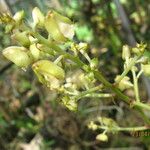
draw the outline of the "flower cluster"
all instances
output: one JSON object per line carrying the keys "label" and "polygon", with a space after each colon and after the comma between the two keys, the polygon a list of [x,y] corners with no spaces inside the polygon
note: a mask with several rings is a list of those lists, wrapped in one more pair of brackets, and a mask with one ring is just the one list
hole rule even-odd
{"label": "flower cluster", "polygon": [[3,23],[7,23],[6,27],[6,31],[12,33],[11,37],[15,42],[19,44],[19,46],[11,46],[3,50],[3,55],[18,66],[24,69],[25,69],[29,66],[32,66],[32,68],[35,73],[39,79],[40,82],[44,84],[51,89],[56,89],[60,87],[61,81],[63,81],[65,77],[65,73],[64,70],[53,61],[50,61],[49,58],[54,55],[54,50],[40,43],[40,41],[34,36],[33,31],[37,32],[40,30],[38,29],[45,30],[45,33],[46,31],[48,36],[47,38],[49,42],[50,43],[57,44],[66,42],[73,38],[74,34],[74,28],[73,24],[70,19],[52,10],[50,11],[44,16],[44,15],[37,7],[33,9],[32,14],[33,22],[30,22],[29,25],[26,25],[24,19],[25,14],[24,11],[20,11],[15,14],[15,15],[11,17],[11,16],[7,14],[1,15],[1,22]]}

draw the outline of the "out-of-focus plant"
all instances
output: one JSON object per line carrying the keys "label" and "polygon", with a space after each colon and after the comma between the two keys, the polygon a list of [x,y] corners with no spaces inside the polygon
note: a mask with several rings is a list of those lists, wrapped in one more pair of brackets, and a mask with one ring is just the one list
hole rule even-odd
{"label": "out-of-focus plant", "polygon": [[[122,74],[116,76],[114,83],[110,83],[104,76],[99,69],[99,60],[96,58],[92,58],[88,55],[89,45],[85,43],[76,43],[73,41],[74,31],[74,24],[70,19],[60,14],[53,10],[51,10],[45,15],[37,7],[33,9],[32,14],[33,22],[25,22],[25,15],[24,11],[19,11],[13,16],[6,14],[2,14],[0,17],[0,22],[6,25],[6,32],[11,34],[12,39],[20,46],[12,46],[8,47],[3,50],[3,55],[8,59],[24,70],[28,69],[28,66],[32,68],[40,82],[45,85],[51,90],[56,92],[60,95],[56,98],[69,109],[77,112],[79,100],[88,97],[105,99],[106,98],[113,98],[117,97],[126,103],[132,108],[137,110],[142,114],[145,121],[143,126],[133,127],[120,127],[113,119],[105,117],[101,117],[94,119],[88,125],[88,127],[94,130],[101,129],[105,131],[96,136],[96,140],[107,141],[108,139],[107,132],[128,131],[136,131],[149,129],[150,120],[142,111],[150,111],[150,105],[143,102],[139,95],[138,80],[142,73],[146,75],[150,75],[150,62],[144,54],[146,50],[146,44],[137,44],[135,48],[130,48],[127,46],[123,46],[122,54],[122,58],[124,61],[124,68]],[[124,94],[124,90],[128,89],[133,88],[135,95],[135,100]],[[133,78],[133,83],[131,78],[128,74],[131,71]]]}

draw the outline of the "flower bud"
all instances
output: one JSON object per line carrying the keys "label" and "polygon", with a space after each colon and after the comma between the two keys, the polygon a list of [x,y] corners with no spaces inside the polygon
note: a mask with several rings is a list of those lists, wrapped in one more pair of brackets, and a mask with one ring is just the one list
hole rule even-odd
{"label": "flower bud", "polygon": [[[118,88],[122,91],[129,88],[133,87],[133,85],[130,81],[129,82],[130,78],[126,76],[118,83]],[[119,76],[116,76],[115,80],[117,83],[117,81],[120,77],[120,75],[118,75]]]}
{"label": "flower bud", "polygon": [[28,50],[23,47],[13,46],[11,46],[3,50],[3,52],[2,52],[5,57],[9,60],[16,64],[17,66],[22,67],[27,67],[30,63],[31,65],[32,60],[27,51]]}
{"label": "flower bud", "polygon": [[94,130],[94,131],[98,129],[98,125],[92,121],[90,121],[89,125],[88,123],[88,128]]}
{"label": "flower bud", "polygon": [[108,140],[108,136],[107,135],[102,133],[103,134],[99,134],[96,136],[96,140],[107,142]]}
{"label": "flower bud", "polygon": [[33,57],[33,58],[35,61],[39,59],[40,55],[40,50],[38,49],[36,44],[32,44],[32,46],[31,44],[29,49]]}
{"label": "flower bud", "polygon": [[67,97],[63,97],[62,100],[63,105],[67,107],[68,109],[72,111],[76,111],[77,109],[77,103],[75,99],[72,99],[66,96]]}
{"label": "flower bud", "polygon": [[122,51],[122,59],[124,60],[129,59],[131,54],[130,55],[130,50],[128,45],[124,45]]}
{"label": "flower bud", "polygon": [[58,66],[54,63],[48,60],[41,60],[39,61],[38,61],[32,65],[32,68],[35,73],[39,79],[40,82],[44,84],[51,89],[57,89],[60,85],[61,80],[64,80],[65,74],[64,70],[60,67]]}
{"label": "flower bud", "polygon": [[32,12],[33,21],[34,27],[38,25],[39,27],[43,27],[44,25],[44,19],[45,19],[43,14],[38,7],[35,7]]}
{"label": "flower bud", "polygon": [[14,20],[19,24],[20,24],[25,15],[25,14],[24,10],[20,10],[22,11],[19,11],[16,13],[15,14],[13,17]]}
{"label": "flower bud", "polygon": [[146,76],[150,76],[150,64],[145,64],[147,65],[142,65],[143,72]]}
{"label": "flower bud", "polygon": [[99,62],[97,58],[93,58],[90,63],[90,67],[93,69],[96,69],[98,66]]}
{"label": "flower bud", "polygon": [[14,39],[15,40],[23,46],[28,47],[30,45],[30,41],[27,35],[29,33],[26,31],[22,32],[17,32],[12,35],[12,39]]}
{"label": "flower bud", "polygon": [[46,17],[45,22],[45,27],[48,32],[53,39],[58,42],[64,42],[68,40],[66,39],[72,39],[74,35],[74,27],[70,19],[61,15],[54,11],[49,11]]}
{"label": "flower bud", "polygon": [[147,64],[149,59],[148,57],[144,56],[142,57],[137,61],[138,63]]}
{"label": "flower bud", "polygon": [[132,48],[133,53],[137,54],[140,55],[138,54],[143,54],[147,45],[142,43],[140,44],[137,43],[136,47],[134,48]]}

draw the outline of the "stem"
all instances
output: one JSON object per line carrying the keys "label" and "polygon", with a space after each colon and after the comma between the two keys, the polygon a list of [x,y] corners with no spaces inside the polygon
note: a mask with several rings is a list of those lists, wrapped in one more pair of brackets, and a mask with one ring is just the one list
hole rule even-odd
{"label": "stem", "polygon": [[149,128],[145,126],[137,127],[110,127],[104,126],[100,126],[99,128],[104,130],[111,131],[140,131],[149,129]]}
{"label": "stem", "polygon": [[109,82],[105,79],[100,71],[93,71],[94,74],[97,79],[98,80],[103,83],[106,87],[110,89],[120,98],[125,102],[129,104],[130,104],[130,98],[122,93],[119,89],[115,87]]}
{"label": "stem", "polygon": [[132,70],[133,79],[134,85],[134,89],[135,97],[137,102],[140,102],[140,99],[138,85],[138,79],[134,70],[133,68]]}
{"label": "stem", "polygon": [[135,64],[136,62],[139,58],[139,56],[135,56],[129,63],[127,67],[123,72],[118,79],[115,84],[118,84],[127,74]]}
{"label": "stem", "polygon": [[136,106],[142,108],[143,108],[150,111],[150,105],[139,102],[134,101],[136,102],[133,103],[133,107]]}
{"label": "stem", "polygon": [[108,98],[113,97],[113,94],[105,93],[90,93],[92,94],[88,94],[82,97],[82,98],[85,97],[89,97],[102,98]]}
{"label": "stem", "polygon": [[63,56],[64,55],[60,55],[59,57],[55,59],[54,63],[57,64],[62,60]]}
{"label": "stem", "polygon": [[102,86],[97,86],[95,87],[90,89],[86,91],[84,91],[80,93],[76,96],[75,95],[75,99],[79,99],[78,100],[82,98],[82,97],[86,97],[87,94],[89,94],[89,95],[93,92],[100,89],[101,87]]}

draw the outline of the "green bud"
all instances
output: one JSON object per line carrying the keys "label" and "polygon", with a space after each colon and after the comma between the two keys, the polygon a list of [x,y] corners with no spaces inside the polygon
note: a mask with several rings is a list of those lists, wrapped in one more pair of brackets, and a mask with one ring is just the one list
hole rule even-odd
{"label": "green bud", "polygon": [[99,117],[98,116],[97,121],[101,122],[99,123],[102,124],[110,128],[117,128],[118,126],[118,125],[115,120],[111,119],[112,118],[103,117]]}
{"label": "green bud", "polygon": [[64,106],[66,106],[69,110],[74,111],[78,110],[77,109],[77,103],[75,99],[70,98],[66,96],[62,98],[62,102]]}
{"label": "green bud", "polygon": [[140,55],[138,54],[143,54],[147,46],[147,45],[142,43],[140,44],[137,43],[136,47],[134,48],[132,48],[133,53],[137,54]]}
{"label": "green bud", "polygon": [[149,57],[144,56],[142,57],[137,61],[138,63],[147,64],[149,59],[147,58]]}
{"label": "green bud", "polygon": [[90,67],[93,69],[95,69],[99,66],[98,65],[99,62],[97,58],[93,58],[90,63]]}
{"label": "green bud", "polygon": [[88,128],[94,130],[94,131],[98,129],[98,125],[92,121],[90,121],[89,125],[88,123]]}
{"label": "green bud", "polygon": [[44,84],[51,89],[55,89],[59,88],[60,84],[60,81],[64,80],[65,76],[65,74],[64,70],[60,67],[58,66],[54,63],[48,60],[40,60],[38,61],[32,65],[32,68],[35,73],[39,79],[40,82]]}
{"label": "green bud", "polygon": [[15,40],[23,46],[28,47],[30,45],[30,41],[28,37],[28,32],[27,31],[21,32],[17,31],[19,32],[15,32],[12,36],[12,40],[13,38]]}
{"label": "green bud", "polygon": [[11,46],[3,50],[3,52],[2,52],[5,57],[9,60],[16,64],[17,66],[22,67],[26,67],[30,64],[32,63],[32,59],[30,57],[27,51],[28,50],[23,47],[13,46]]}
{"label": "green bud", "polygon": [[18,23],[16,24],[20,24],[23,19],[25,15],[25,14],[24,10],[20,10],[22,11],[19,11],[16,13],[15,14],[13,17],[13,19]]}
{"label": "green bud", "polygon": [[40,55],[40,51],[37,47],[37,44],[33,44],[29,46],[31,47],[29,49],[33,57],[33,58],[35,61],[39,59]]}
{"label": "green bud", "polygon": [[130,50],[128,45],[124,45],[122,49],[122,59],[124,60],[129,59],[131,54],[130,55]]}
{"label": "green bud", "polygon": [[145,64],[147,65],[142,65],[143,72],[146,76],[150,76],[150,64]]}
{"label": "green bud", "polygon": [[33,21],[34,27],[36,26],[43,27],[44,26],[44,22],[45,18],[43,14],[38,7],[35,7],[32,12]]}
{"label": "green bud", "polygon": [[86,55],[87,49],[88,51],[89,45],[86,43],[80,42],[77,46],[78,51],[79,51],[84,55]]}
{"label": "green bud", "polygon": [[49,11],[46,17],[45,22],[45,27],[49,34],[55,41],[60,42],[64,42],[68,40],[66,39],[72,39],[74,35],[74,27],[70,19],[61,15],[54,11]]}
{"label": "green bud", "polygon": [[8,33],[9,33],[13,30],[14,26],[13,24],[7,24],[5,27],[5,32]]}
{"label": "green bud", "polygon": [[[129,82],[130,78],[126,76],[118,83],[118,88],[122,91],[129,88],[133,87],[133,85],[130,81]],[[119,76],[116,76],[115,80],[117,83],[117,81],[120,77],[120,75],[118,75]]]}
{"label": "green bud", "polygon": [[107,142],[108,140],[108,136],[107,135],[102,133],[103,134],[99,134],[96,136],[96,140],[103,141],[103,142]]}

